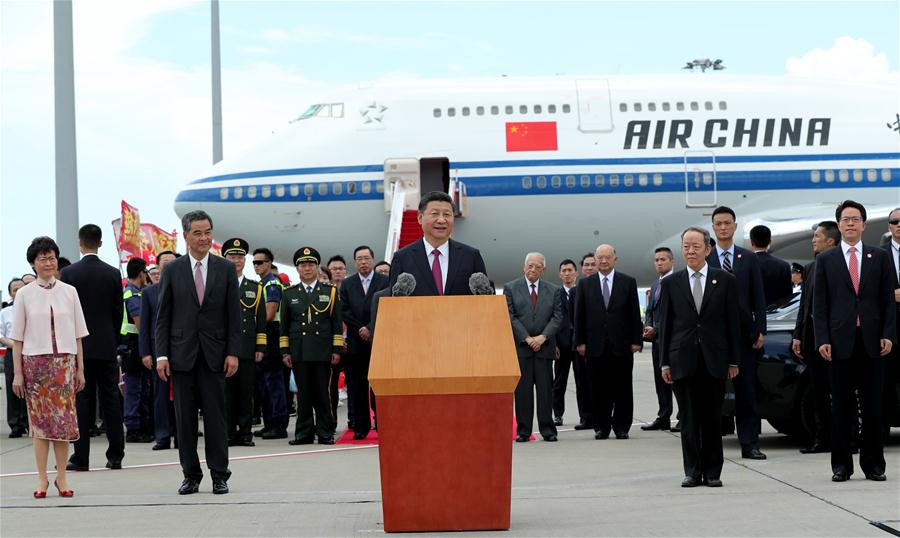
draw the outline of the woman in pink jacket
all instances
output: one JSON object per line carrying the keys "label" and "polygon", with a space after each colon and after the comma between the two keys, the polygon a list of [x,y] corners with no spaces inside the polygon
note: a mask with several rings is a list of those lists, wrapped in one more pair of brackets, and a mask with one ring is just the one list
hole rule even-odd
{"label": "woman in pink jacket", "polygon": [[13,390],[16,395],[26,400],[38,474],[38,485],[34,493],[34,498],[45,498],[49,484],[47,469],[49,446],[53,441],[57,470],[55,485],[61,497],[72,497],[74,492],[68,486],[66,472],[69,443],[79,438],[74,395],[85,387],[81,339],[88,334],[77,291],[73,287],[55,279],[60,249],[50,237],[39,237],[33,240],[27,251],[27,261],[36,270],[37,280],[20,289],[15,300],[12,335],[14,369]]}

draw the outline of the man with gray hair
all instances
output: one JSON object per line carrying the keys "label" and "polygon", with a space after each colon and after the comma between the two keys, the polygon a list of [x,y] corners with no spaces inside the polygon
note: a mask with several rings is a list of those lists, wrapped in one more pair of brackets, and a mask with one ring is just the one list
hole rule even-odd
{"label": "man with gray hair", "polygon": [[552,366],[555,355],[555,337],[562,321],[562,303],[559,287],[541,279],[546,268],[546,260],[543,254],[532,252],[526,256],[524,266],[524,277],[505,284],[503,290],[508,306],[521,374],[519,382],[515,390],[516,442],[528,442],[532,432],[534,412],[535,389],[537,394],[537,411],[539,431],[545,441],[557,442],[557,431],[552,418],[553,375]]}

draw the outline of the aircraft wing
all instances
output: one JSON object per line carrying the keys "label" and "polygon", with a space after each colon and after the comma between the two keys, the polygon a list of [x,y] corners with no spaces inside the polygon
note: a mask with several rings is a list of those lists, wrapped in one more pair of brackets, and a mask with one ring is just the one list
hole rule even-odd
{"label": "aircraft wing", "polygon": [[[772,210],[749,215],[741,219],[744,223],[742,229],[744,243],[749,245],[749,232],[754,226],[761,225],[768,226],[772,233],[772,242],[769,250],[775,251],[801,241],[808,241],[817,224],[824,220],[834,220],[835,204],[811,204],[778,208]],[[875,226],[885,230],[887,219],[890,213],[896,206],[892,205],[866,207],[867,217],[867,228]]]}

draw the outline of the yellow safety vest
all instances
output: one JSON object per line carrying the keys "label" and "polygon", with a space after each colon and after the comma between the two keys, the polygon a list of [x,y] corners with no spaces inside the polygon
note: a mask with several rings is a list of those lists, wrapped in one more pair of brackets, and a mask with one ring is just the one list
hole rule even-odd
{"label": "yellow safety vest", "polygon": [[129,322],[129,318],[127,304],[128,300],[133,297],[141,297],[141,292],[135,293],[130,289],[128,288],[123,291],[123,300],[124,304],[123,315],[123,319],[121,331],[122,336],[123,335],[133,334],[138,335],[138,329],[134,324]]}

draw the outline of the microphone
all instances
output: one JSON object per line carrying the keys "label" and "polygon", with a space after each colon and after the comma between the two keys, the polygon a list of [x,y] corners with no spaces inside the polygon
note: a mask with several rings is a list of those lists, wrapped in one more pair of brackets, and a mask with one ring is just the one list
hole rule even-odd
{"label": "microphone", "polygon": [[397,278],[397,280],[392,288],[392,296],[408,296],[412,294],[416,287],[416,280],[414,276],[408,273],[401,273]]}
{"label": "microphone", "polygon": [[484,273],[476,272],[471,275],[469,279],[469,289],[473,295],[495,295],[496,293],[489,279]]}

